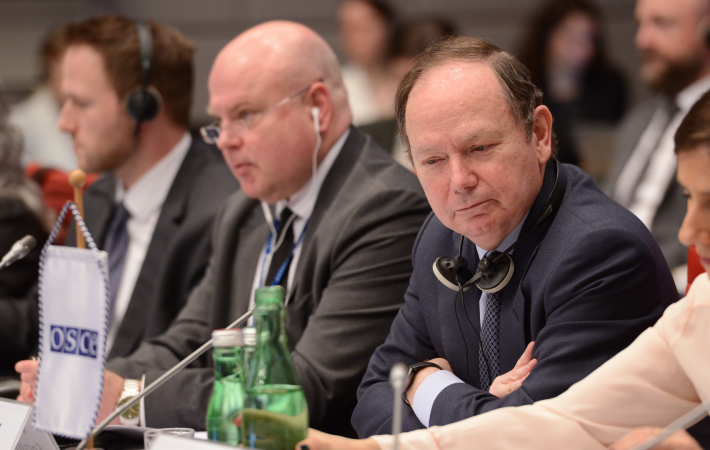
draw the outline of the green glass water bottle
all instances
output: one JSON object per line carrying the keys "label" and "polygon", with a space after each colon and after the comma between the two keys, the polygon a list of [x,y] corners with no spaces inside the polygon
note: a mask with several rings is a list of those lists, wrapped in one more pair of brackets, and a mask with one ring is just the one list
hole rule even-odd
{"label": "green glass water bottle", "polygon": [[304,393],[301,387],[288,349],[285,329],[284,290],[280,285],[256,289],[254,315],[257,333],[256,350],[252,360],[246,390],[246,396],[242,418],[243,446],[250,448],[257,448],[265,450],[293,450],[298,442],[306,438],[308,426],[308,411]]}
{"label": "green glass water bottle", "polygon": [[235,329],[217,330],[212,332],[213,344],[213,353],[215,365],[215,378],[213,390],[208,407],[206,425],[208,439],[236,446],[241,442],[241,429],[234,421],[242,411],[245,396],[242,348],[243,344],[241,330]]}
{"label": "green glass water bottle", "polygon": [[244,342],[243,349],[243,358],[244,362],[243,364],[244,368],[245,380],[247,380],[249,376],[251,365],[256,348],[256,328],[252,327],[246,327],[242,328],[243,342]]}

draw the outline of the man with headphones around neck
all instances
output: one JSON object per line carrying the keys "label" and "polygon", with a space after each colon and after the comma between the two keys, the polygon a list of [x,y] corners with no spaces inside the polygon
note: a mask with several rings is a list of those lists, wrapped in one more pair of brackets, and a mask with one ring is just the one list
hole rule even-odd
{"label": "man with headphones around neck", "polygon": [[463,37],[437,42],[420,56],[416,65],[401,82],[396,99],[397,118],[403,140],[433,211],[419,234],[413,250],[414,270],[403,306],[393,324],[386,342],[374,353],[358,393],[358,404],[351,420],[360,437],[391,433],[393,396],[388,380],[389,369],[398,361],[410,365],[410,373],[405,393],[402,431],[447,424],[503,407],[523,405],[558,395],[621,350],[658,319],[666,306],[678,298],[667,264],[651,235],[638,219],[604,195],[583,171],[554,161],[555,144],[550,111],[541,104],[541,92],[531,83],[527,69],[513,57],[481,39]]}
{"label": "man with headphones around neck", "polygon": [[[206,269],[210,253],[210,231],[221,205],[239,187],[217,150],[188,132],[193,85],[193,45],[176,30],[154,22],[142,22],[119,16],[102,16],[66,26],[61,30],[63,47],[61,86],[64,98],[58,125],[61,130],[71,133],[79,168],[90,173],[105,173],[84,193],[85,221],[99,248],[109,253],[110,316],[107,347],[108,360],[129,355],[146,339],[164,332],[185,303],[192,288],[198,284]],[[34,310],[33,324],[27,327],[28,341],[37,342],[37,316]],[[136,394],[137,382],[126,383],[125,396]],[[35,363],[21,362],[17,367],[23,372],[25,363],[31,369]],[[73,233],[66,244],[75,245]]]}
{"label": "man with headphones around neck", "polygon": [[[355,436],[349,420],[356,402],[356,390],[374,350],[384,340],[401,305],[411,272],[411,249],[418,231],[430,210],[424,192],[414,176],[385,153],[372,139],[351,126],[352,118],[336,55],[324,40],[309,28],[292,22],[267,22],[243,32],[221,50],[213,64],[208,84],[210,98],[208,111],[217,120],[202,130],[204,138],[217,144],[242,190],[229,199],[213,231],[213,254],[206,275],[166,334],[142,344],[130,357],[114,359],[107,366],[100,420],[114,408],[125,379],[142,379],[148,384],[210,339],[211,330],[225,327],[245,313],[253,303],[254,288],[280,283],[286,290],[286,330],[292,358],[307,400],[310,425],[320,430],[347,436]],[[184,426],[204,430],[206,412],[214,380],[212,355],[206,354],[148,396],[140,410],[146,427]]]}

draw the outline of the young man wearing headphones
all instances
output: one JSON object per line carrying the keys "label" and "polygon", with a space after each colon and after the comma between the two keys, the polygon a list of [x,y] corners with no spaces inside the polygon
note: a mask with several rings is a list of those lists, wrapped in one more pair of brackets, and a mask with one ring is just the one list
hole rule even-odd
{"label": "young man wearing headphones", "polygon": [[541,103],[542,93],[530,82],[529,73],[517,59],[481,39],[462,37],[440,42],[427,49],[400,84],[395,104],[402,137],[433,211],[420,232],[413,250],[414,270],[403,308],[395,319],[386,342],[375,351],[358,392],[358,404],[351,420],[360,437],[391,433],[394,397],[388,379],[390,369],[396,361],[411,365],[405,396],[402,431],[447,424],[506,406],[519,406],[558,395],[632,342],[641,331],[655,323],[666,306],[678,298],[666,262],[648,230],[634,216],[605,196],[585,173],[575,167],[556,163],[551,113]]}
{"label": "young man wearing headphones", "polygon": [[[106,373],[101,419],[116,406],[125,378],[151,382],[208,340],[213,329],[225,327],[249,310],[255,288],[280,283],[286,290],[286,331],[294,365],[307,400],[310,426],[336,434],[354,436],[350,419],[356,400],[355,394],[374,349],[383,342],[400,307],[411,273],[411,249],[418,231],[430,210],[423,192],[415,177],[351,124],[352,117],[337,58],[325,41],[307,27],[289,22],[269,22],[245,31],[219,53],[209,76],[209,111],[217,121],[202,130],[205,138],[217,144],[242,190],[228,201],[213,232],[213,253],[207,273],[170,329],[161,336],[143,344],[131,357],[111,360]],[[203,430],[214,374],[211,355],[206,354],[146,398],[141,411],[148,427],[186,426]],[[22,390],[31,397],[29,382]]]}
{"label": "young man wearing headphones", "polygon": [[[639,217],[650,230],[662,250],[671,270],[687,263],[687,250],[676,238],[686,211],[686,201],[681,187],[675,179],[676,160],[673,151],[673,135],[691,107],[710,87],[710,2],[706,0],[637,0],[635,14],[639,27],[636,34],[635,44],[642,56],[640,76],[646,85],[655,95],[638,105],[627,114],[617,134],[614,160],[604,190],[616,201]],[[679,290],[684,293],[685,285],[684,271],[678,272]]]}
{"label": "young man wearing headphones", "polygon": [[[103,176],[87,189],[84,197],[85,221],[99,248],[109,253],[110,317],[107,347],[108,360],[131,354],[143,340],[164,332],[185,303],[189,293],[204,275],[210,252],[210,231],[221,204],[239,187],[217,151],[188,132],[193,83],[193,45],[173,28],[153,22],[144,23],[117,16],[103,16],[65,26],[62,32],[63,49],[61,87],[64,98],[58,125],[61,130],[71,133],[79,168],[90,173],[104,172]],[[32,325],[26,327],[28,345],[37,344],[37,318],[35,309]]]}

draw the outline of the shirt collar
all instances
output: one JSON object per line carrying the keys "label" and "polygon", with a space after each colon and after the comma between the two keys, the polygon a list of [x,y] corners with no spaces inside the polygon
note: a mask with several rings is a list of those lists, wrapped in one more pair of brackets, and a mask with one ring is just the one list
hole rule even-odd
{"label": "shirt collar", "polygon": [[130,214],[132,219],[140,220],[148,218],[151,214],[161,209],[181,165],[192,143],[192,138],[187,131],[172,150],[139,179],[126,191],[120,182],[117,183],[115,199],[117,203],[123,202],[124,206]]}
{"label": "shirt collar", "polygon": [[710,89],[710,76],[707,76],[693,83],[680,92],[676,97],[675,102],[678,107],[684,114],[688,112],[693,105],[699,100],[702,95]]}
{"label": "shirt collar", "polygon": [[[522,228],[529,213],[529,210],[517,226],[499,245],[495,250],[501,252],[502,252],[516,242],[519,237]],[[476,245],[476,247],[478,254],[480,260],[490,252]],[[509,253],[512,254],[513,250]]]}
{"label": "shirt collar", "polygon": [[[315,176],[310,179],[308,183],[297,192],[285,200],[276,201],[275,208],[276,218],[280,217],[281,213],[286,206],[296,215],[300,218],[309,218],[313,211],[322,185],[329,171],[343,147],[346,140],[350,132],[349,127],[335,143],[330,149],[323,160],[318,167]],[[311,188],[311,183],[315,183],[315,187]]]}

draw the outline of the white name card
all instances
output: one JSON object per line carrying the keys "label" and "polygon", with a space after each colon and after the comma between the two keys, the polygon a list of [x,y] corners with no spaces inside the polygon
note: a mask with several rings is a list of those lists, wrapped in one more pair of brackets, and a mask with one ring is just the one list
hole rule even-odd
{"label": "white name card", "polygon": [[15,450],[59,450],[59,448],[52,434],[33,429],[32,421],[28,420],[23,431]]}
{"label": "white name card", "polygon": [[31,404],[24,403],[0,398],[0,450],[54,450],[58,449],[53,437],[50,434],[34,430],[31,424],[30,416],[33,408]]}
{"label": "white name card", "polygon": [[0,450],[14,450],[24,429],[32,410],[32,405],[5,399],[0,399]]}
{"label": "white name card", "polygon": [[219,443],[190,438],[181,437],[172,435],[160,434],[150,446],[150,450],[221,450],[228,448],[233,450],[234,447]]}

